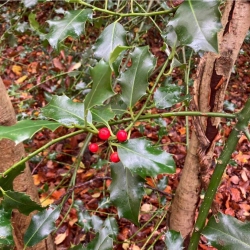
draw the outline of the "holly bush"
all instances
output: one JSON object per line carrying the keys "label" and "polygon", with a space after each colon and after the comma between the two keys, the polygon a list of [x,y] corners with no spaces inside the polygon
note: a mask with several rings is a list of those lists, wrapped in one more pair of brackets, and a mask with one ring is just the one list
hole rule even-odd
{"label": "holly bush", "polygon": [[[26,215],[35,210],[39,211],[33,218],[24,238],[25,247],[33,246],[46,237],[56,229],[54,223],[58,218],[63,205],[70,196],[74,190],[74,181],[69,185],[66,197],[59,205],[54,205],[44,208],[33,201],[24,193],[14,192],[12,184],[14,179],[24,170],[25,162],[57,142],[83,133],[87,133],[82,149],[82,153],[88,148],[94,154],[109,165],[112,181],[107,199],[107,204],[115,206],[119,217],[127,219],[139,226],[140,205],[145,192],[144,186],[146,177],[154,177],[160,174],[174,174],[176,170],[175,162],[172,155],[164,150],[159,143],[154,142],[144,136],[132,138],[131,132],[139,121],[149,122],[154,121],[160,123],[162,128],[166,127],[165,118],[180,116],[199,116],[200,112],[187,110],[190,100],[190,72],[193,53],[203,53],[207,51],[218,52],[217,33],[221,27],[220,22],[219,1],[200,1],[188,0],[177,6],[169,6],[164,2],[156,9],[151,10],[147,3],[142,1],[123,1],[114,3],[110,1],[89,3],[92,1],[72,0],[67,1],[70,10],[61,10],[53,19],[47,20],[48,26],[45,30],[36,20],[36,15],[31,8],[38,1],[30,1],[26,0],[22,3],[29,9],[28,17],[30,29],[37,34],[44,46],[50,46],[55,51],[60,51],[67,48],[69,38],[78,40],[81,35],[90,31],[90,26],[103,27],[99,36],[89,48],[91,55],[84,69],[85,78],[84,89],[81,94],[82,101],[76,101],[65,94],[52,96],[48,104],[40,110],[40,119],[25,119],[10,127],[0,126],[0,139],[7,138],[19,143],[31,138],[42,129],[48,129],[53,131],[62,126],[71,129],[69,133],[53,140],[27,156],[15,164],[0,176],[0,181],[2,201],[0,211],[1,222],[0,230],[1,234],[0,245],[13,245],[10,220],[12,209],[17,209],[22,213]],[[74,200],[73,207],[78,211],[79,225],[87,231],[93,229],[96,233],[96,237],[86,246],[79,245],[71,249],[112,249],[118,233],[118,226],[115,217],[107,217],[104,222],[99,218],[96,226],[96,216],[83,211],[83,203],[79,200]],[[150,28],[160,33],[163,43],[161,50],[165,53],[166,59],[163,63],[159,64],[142,36]],[[183,240],[179,233],[170,230],[165,233],[165,242],[167,249],[182,249]],[[170,75],[177,66],[185,73],[184,87],[168,81]],[[93,135],[98,136],[107,146],[103,147],[91,141]],[[205,233],[209,237],[209,227],[217,227],[216,221],[211,221]],[[230,118],[235,117],[226,113],[217,115]],[[130,29],[139,23],[141,27],[135,30]],[[170,108],[179,103],[177,109],[173,112]],[[161,110],[153,114],[152,109]],[[105,151],[105,160],[103,157],[102,151]],[[87,50],[79,52],[84,55]],[[3,235],[3,224],[6,228]],[[75,75],[82,73],[77,71]]]}

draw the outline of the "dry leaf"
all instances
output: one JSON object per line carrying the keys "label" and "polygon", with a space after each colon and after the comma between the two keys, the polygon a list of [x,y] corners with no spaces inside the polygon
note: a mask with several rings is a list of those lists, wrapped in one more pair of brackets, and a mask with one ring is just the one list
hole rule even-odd
{"label": "dry leaf", "polygon": [[58,245],[64,241],[67,236],[67,231],[63,232],[65,233],[59,234],[55,237],[55,241],[53,242],[57,245]]}
{"label": "dry leaf", "polygon": [[22,83],[26,80],[28,76],[26,75],[25,75],[21,77],[16,80],[15,83],[18,84]]}
{"label": "dry leaf", "polygon": [[12,65],[12,69],[13,73],[14,73],[18,76],[19,76],[23,73],[21,73],[22,71],[22,67],[18,65],[14,65],[13,67]]}

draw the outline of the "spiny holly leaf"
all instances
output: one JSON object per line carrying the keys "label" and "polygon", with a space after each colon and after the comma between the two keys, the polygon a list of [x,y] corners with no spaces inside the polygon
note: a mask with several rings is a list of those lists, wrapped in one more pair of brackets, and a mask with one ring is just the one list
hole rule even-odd
{"label": "spiny holly leaf", "polygon": [[113,248],[113,239],[108,236],[110,235],[107,234],[105,229],[103,229],[99,231],[99,232],[96,236],[87,246],[86,250],[112,250]]}
{"label": "spiny holly leaf", "polygon": [[155,59],[153,55],[148,51],[148,45],[143,47],[137,47],[131,54],[132,66],[128,68],[125,72],[121,73],[121,77],[118,80],[121,86],[122,90],[121,98],[129,107],[133,107],[138,100],[144,95],[146,94],[146,90],[148,85],[148,76],[155,66]]}
{"label": "spiny holly leaf", "polygon": [[76,200],[74,203],[73,207],[77,210],[78,214],[78,224],[87,232],[93,227],[92,222],[92,218],[91,216],[84,208],[83,202],[80,200]]}
{"label": "spiny holly leaf", "polygon": [[45,209],[42,207],[34,201],[27,195],[25,193],[10,191],[2,191],[4,199],[2,202],[2,204],[5,210],[8,211],[6,210],[18,209],[20,213],[22,213],[26,215],[28,215],[32,212],[36,210],[41,211]]}
{"label": "spiny holly leaf", "polygon": [[4,246],[9,245],[7,249],[12,249],[11,245],[14,245],[13,235],[12,233],[11,218],[12,210],[5,210],[1,203],[0,208],[0,249],[4,249]]}
{"label": "spiny holly leaf", "polygon": [[211,217],[207,225],[203,230],[202,233],[208,240],[210,244],[220,250],[226,249],[227,250],[233,250],[237,249],[244,250],[250,250],[250,237],[249,239],[250,223],[248,222],[243,222],[231,216],[220,213],[212,217]]}
{"label": "spiny holly leaf", "polygon": [[110,104],[102,106],[100,106],[96,107],[92,109],[91,110],[92,115],[93,119],[93,121],[107,125],[108,125],[108,121],[109,121],[115,117],[115,114],[111,108]]}
{"label": "spiny holly leaf", "polygon": [[177,232],[173,230],[169,230],[165,235],[165,243],[168,249],[175,250],[179,250],[184,249],[183,244],[183,239],[180,233],[181,232]]}
{"label": "spiny holly leaf", "polygon": [[96,44],[93,47],[94,52],[94,56],[99,59],[103,59],[107,62],[108,62],[111,54],[111,52],[113,52],[117,46],[124,46],[127,44],[126,39],[126,32],[122,25],[118,22],[114,22],[106,27],[101,34],[97,40]]}
{"label": "spiny holly leaf", "polygon": [[131,220],[134,224],[138,225],[138,218],[140,207],[142,197],[144,193],[143,187],[144,181],[141,177],[135,174],[132,175],[129,169],[125,168],[121,162],[115,164],[111,164],[111,170],[112,182],[110,188],[110,197],[111,201],[117,208],[119,217],[123,217]]}
{"label": "spiny holly leaf", "polygon": [[[15,168],[14,168],[6,175],[1,174],[0,177],[0,187],[4,190],[13,190],[13,180],[24,170],[26,166],[25,163],[17,165]],[[2,192],[0,196],[2,197]]]}
{"label": "spiny holly leaf", "polygon": [[175,162],[170,154],[157,148],[152,146],[150,142],[142,138],[135,139],[131,139],[124,143],[116,144],[118,150],[118,154],[121,161],[125,167],[130,169],[134,173],[138,174],[144,178],[147,176],[154,176],[161,173],[175,173]]}
{"label": "spiny holly leaf", "polygon": [[110,55],[109,64],[113,71],[117,72],[117,68],[115,64],[115,66],[113,69],[113,64],[118,58],[118,57],[122,54],[120,53],[125,54],[121,52],[123,52],[128,49],[133,48],[129,46],[119,46],[121,45],[118,46],[114,49]]}
{"label": "spiny holly leaf", "polygon": [[42,120],[22,120],[24,121],[17,122],[15,125],[11,126],[0,126],[0,139],[6,138],[7,139],[13,140],[17,144],[27,139],[28,139],[32,138],[34,134],[41,130],[45,128],[47,128],[53,131],[62,125],[57,122],[48,121]]}
{"label": "spiny holly leaf", "polygon": [[173,19],[173,20],[168,23],[169,26],[173,26],[177,35],[179,41],[181,45],[187,45],[193,48],[196,52],[200,50],[214,52],[218,52],[217,33],[221,27],[220,21],[219,2],[215,0],[206,1],[186,0],[180,6],[177,10]]}
{"label": "spiny holly leaf", "polygon": [[[61,96],[53,96],[51,101],[50,101],[48,105],[43,108],[42,109],[42,114],[46,117],[54,120],[66,126],[76,126],[74,125],[83,126],[84,124],[84,104],[82,103],[74,102],[65,95]],[[87,119],[87,123],[92,123],[92,117],[90,112],[88,112]]]}
{"label": "spiny holly leaf", "polygon": [[113,217],[109,217],[104,221],[103,225],[106,230],[107,234],[113,238],[114,239],[116,239],[117,236],[119,231],[117,222],[115,218]]}
{"label": "spiny holly leaf", "polygon": [[93,81],[92,89],[87,95],[84,102],[86,110],[88,110],[94,106],[97,105],[102,105],[104,101],[114,95],[114,93],[111,86],[111,76],[112,72],[110,67],[109,64],[101,60],[95,67],[91,69],[91,74]]}
{"label": "spiny holly leaf", "polygon": [[46,38],[49,42],[52,47],[54,48],[58,48],[58,43],[62,41],[66,38],[70,36],[77,39],[84,31],[85,27],[85,23],[88,21],[91,21],[92,17],[92,10],[90,9],[82,9],[80,10],[76,10],[66,11],[66,13],[63,19],[59,20],[50,20],[48,21],[50,28],[49,32],[46,36]]}
{"label": "spiny holly leaf", "polygon": [[163,109],[171,107],[175,104],[182,101],[184,99],[181,95],[183,87],[173,84],[170,84],[164,87],[160,87],[155,91],[154,96],[154,101],[157,108]]}
{"label": "spiny holly leaf", "polygon": [[49,206],[51,207],[47,209],[41,212],[40,212],[33,216],[30,224],[24,236],[24,239],[25,247],[30,246],[32,246],[36,244],[47,237],[52,231],[56,229],[55,224],[55,222],[58,218],[60,214],[61,207],[59,206]]}

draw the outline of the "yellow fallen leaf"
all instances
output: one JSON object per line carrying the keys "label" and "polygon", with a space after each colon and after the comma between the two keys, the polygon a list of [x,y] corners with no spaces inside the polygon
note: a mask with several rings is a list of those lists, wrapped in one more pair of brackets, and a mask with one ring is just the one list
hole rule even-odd
{"label": "yellow fallen leaf", "polygon": [[93,198],[97,198],[100,197],[101,193],[96,193],[92,195]]}
{"label": "yellow fallen leaf", "polygon": [[65,231],[64,233],[60,234],[58,234],[55,238],[54,244],[55,243],[57,245],[58,245],[64,241],[67,236],[67,232]]}
{"label": "yellow fallen leaf", "polygon": [[25,75],[21,77],[16,80],[15,83],[19,84],[24,82],[27,78],[29,76]]}
{"label": "yellow fallen leaf", "polygon": [[18,65],[13,65],[12,68],[13,73],[14,73],[19,76],[20,76],[22,71],[22,67]]}

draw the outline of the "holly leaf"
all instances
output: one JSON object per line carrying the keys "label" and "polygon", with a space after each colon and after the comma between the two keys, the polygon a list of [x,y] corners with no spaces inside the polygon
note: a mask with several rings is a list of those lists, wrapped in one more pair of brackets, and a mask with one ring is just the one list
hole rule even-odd
{"label": "holly leaf", "polygon": [[168,108],[179,102],[183,101],[184,97],[181,96],[183,87],[174,84],[170,84],[164,87],[160,87],[155,91],[154,96],[154,101],[157,108],[162,109]]}
{"label": "holly leaf", "polygon": [[231,216],[219,213],[211,217],[206,227],[202,230],[202,234],[206,237],[209,243],[214,247],[219,250],[227,249],[228,250],[233,250],[237,249],[244,250],[250,250],[250,237],[249,239],[250,223],[248,222],[243,222]]}
{"label": "holly leaf", "polygon": [[93,117],[93,121],[104,124],[107,126],[109,121],[115,117],[115,114],[111,108],[111,106],[109,103],[108,105],[100,106],[96,107],[91,109],[92,117]]}
{"label": "holly leaf", "polygon": [[[117,56],[118,51],[113,52],[117,47],[118,46],[126,46],[127,42],[126,41],[126,32],[122,25],[117,22],[113,22],[115,23],[112,23],[106,27],[98,38],[95,45],[93,47],[94,52],[94,56],[99,59],[102,59],[107,62],[109,61],[111,53],[112,53],[111,61],[118,56],[118,54]],[[120,47],[122,51],[122,49],[124,47]]]}
{"label": "holly leaf", "polygon": [[6,211],[14,209],[20,210],[18,211],[23,214],[28,215],[35,210],[42,211],[45,209],[42,207],[34,201],[27,195],[24,193],[12,191],[6,191],[2,190],[2,192],[4,199],[2,202],[2,204],[4,208]]}
{"label": "holly leaf", "polygon": [[131,139],[124,143],[115,144],[118,150],[118,154],[121,161],[126,168],[130,169],[130,171],[139,175],[144,178],[147,176],[155,176],[161,173],[175,173],[175,163],[172,156],[168,153],[157,148],[151,145],[151,142],[146,140],[142,138],[135,139]]}
{"label": "holly leaf", "polygon": [[112,89],[111,84],[111,76],[112,72],[110,67],[109,64],[101,60],[95,67],[91,69],[91,74],[93,81],[92,89],[91,90],[87,95],[84,102],[86,110],[88,110],[94,106],[97,105],[102,105],[105,100],[106,100],[115,94]]}
{"label": "holly leaf", "polygon": [[142,197],[144,193],[143,187],[144,181],[140,176],[131,173],[129,169],[125,168],[121,162],[115,164],[111,164],[111,172],[112,182],[110,188],[110,199],[113,204],[117,207],[119,217],[124,217],[131,221],[138,226],[138,219],[141,201]]}
{"label": "holly leaf", "polygon": [[[80,126],[84,126],[84,121],[85,123],[84,116],[84,103],[73,102],[72,100],[65,95],[59,96],[54,95],[48,105],[43,108],[42,109],[42,114],[46,117],[54,120],[66,126],[73,126],[77,125]],[[92,123],[92,117],[90,112],[88,112],[87,119],[87,123]]]}
{"label": "holly leaf", "polygon": [[46,38],[49,42],[52,47],[54,48],[58,48],[58,43],[62,42],[65,38],[69,37],[69,36],[76,39],[84,32],[86,22],[92,20],[92,10],[90,9],[83,9],[79,10],[75,10],[67,11],[66,10],[64,18],[60,20],[50,20],[46,22],[48,22],[50,27],[49,32],[46,36]]}
{"label": "holly leaf", "polygon": [[127,105],[125,104],[121,98],[121,96],[122,95],[118,94],[112,97],[110,102],[112,111],[117,115],[121,115],[125,113],[127,109]]}
{"label": "holly leaf", "polygon": [[143,47],[136,47],[134,51],[131,54],[132,67],[128,67],[126,71],[121,73],[121,77],[118,80],[120,84],[122,91],[121,98],[129,107],[133,107],[138,100],[144,95],[146,94],[146,90],[148,85],[148,78],[150,73],[155,66],[155,59],[153,55],[148,51],[148,45]]}
{"label": "holly leaf", "polygon": [[[26,166],[25,163],[18,165],[10,171],[9,170],[7,175],[0,174],[0,187],[4,190],[13,190],[13,180],[24,170]],[[0,196],[2,197],[2,192]]]}
{"label": "holly leaf", "polygon": [[30,246],[32,246],[36,244],[47,237],[52,231],[56,229],[55,224],[55,222],[58,218],[60,214],[61,207],[59,206],[55,206],[53,205],[43,211],[38,213],[33,216],[30,224],[24,236],[24,239],[25,247]]}
{"label": "holly leaf", "polygon": [[[11,218],[12,210],[5,210],[1,203],[0,208],[0,249],[4,249],[5,246],[7,250],[8,249],[12,249],[11,245],[14,245],[14,243],[12,231]],[[7,245],[9,246],[6,246]]]}
{"label": "holly leaf", "polygon": [[179,250],[184,249],[183,244],[183,239],[180,233],[181,232],[177,232],[173,230],[169,230],[165,235],[165,243],[168,249],[175,250]]}
{"label": "holly leaf", "polygon": [[[206,1],[187,0],[182,3],[178,8],[173,19],[168,23],[168,26],[172,26],[174,29],[181,45],[187,45],[194,49],[196,52],[200,50],[214,52],[218,52],[217,32],[221,29],[219,6],[220,4],[219,2],[214,0]],[[171,40],[173,45],[177,41],[171,29],[171,36],[169,36],[168,40]]]}
{"label": "holly leaf", "polygon": [[99,231],[99,232],[96,236],[87,246],[86,250],[112,250],[113,248],[113,239],[107,234],[105,229],[103,229]]}
{"label": "holly leaf", "polygon": [[47,128],[53,131],[57,129],[61,124],[57,122],[48,121],[42,120],[24,120],[19,122],[18,122],[12,126],[0,126],[0,139],[6,138],[12,140],[17,144],[27,139],[28,139],[32,138],[34,134],[41,130],[45,128]]}
{"label": "holly leaf", "polygon": [[119,231],[118,225],[116,219],[113,217],[109,217],[104,221],[103,225],[106,231],[106,235],[107,234],[112,237],[110,238],[116,239],[117,236]]}

